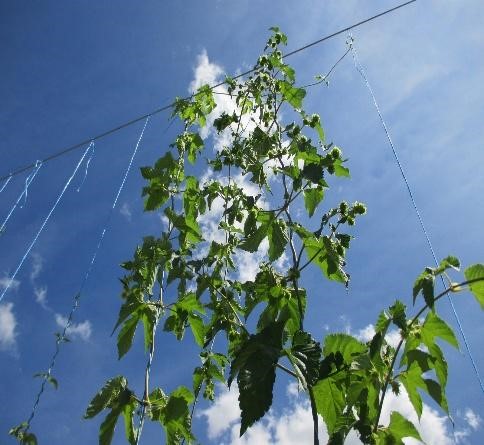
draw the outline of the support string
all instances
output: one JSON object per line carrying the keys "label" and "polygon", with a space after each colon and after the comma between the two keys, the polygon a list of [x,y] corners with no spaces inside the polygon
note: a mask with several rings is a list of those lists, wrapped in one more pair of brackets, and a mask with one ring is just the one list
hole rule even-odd
{"label": "support string", "polygon": [[11,180],[13,176],[11,174],[5,181],[0,190],[0,193],[2,193]]}
{"label": "support string", "polygon": [[[33,171],[28,175],[25,181],[25,185],[23,190],[10,210],[0,227],[0,233],[3,232],[10,218],[24,197],[25,197],[24,204],[20,206],[22,208],[26,202],[27,198],[27,194],[28,188],[32,182],[35,178],[38,172],[42,166],[42,161],[36,161],[35,167]],[[11,175],[3,186],[0,192],[3,191],[6,186],[12,177]]]}
{"label": "support string", "polygon": [[[87,282],[94,265],[98,253],[100,249],[119,197],[124,187],[128,175],[131,169],[133,161],[136,155],[150,117],[149,115],[145,121],[144,125],[133,152],[112,205],[109,212],[98,242],[96,246],[90,263],[81,283],[79,291],[75,297],[66,323],[61,334],[57,336],[54,354],[52,355],[49,367],[42,380],[40,388],[38,392],[31,412],[26,424],[25,431],[29,429],[39,404],[47,382],[51,375],[56,363],[57,358],[60,352],[60,345],[66,341],[66,336],[71,325],[75,312],[79,306],[83,290]],[[83,156],[87,155],[87,149]],[[90,145],[88,149],[92,146]]]}
{"label": "support string", "polygon": [[83,178],[81,182],[76,191],[79,193],[87,177],[88,173],[89,166],[94,155],[95,149],[95,145],[94,141],[91,141],[89,145],[89,147],[91,150],[91,152],[89,157],[86,163],[85,169],[85,173]]}
{"label": "support string", "polygon": [[[351,48],[355,67],[363,79],[366,86],[372,98],[376,110],[385,133],[404,182],[415,212],[417,216],[420,226],[425,237],[436,266],[439,265],[429,234],[424,224],[423,219],[417,205],[411,188],[401,162],[400,161],[389,131],[382,114],[373,91],[362,65],[359,61],[354,43],[353,37],[349,35],[347,43]],[[464,342],[464,344],[482,393],[484,394],[484,385],[482,380],[474,358],[459,316],[456,310],[453,302],[451,296],[447,294],[448,299],[459,330]],[[448,289],[443,278],[441,275],[442,286],[446,289]]]}
{"label": "support string", "polygon": [[[38,239],[44,228],[48,222],[53,212],[54,212],[62,198],[66,190],[67,189],[82,163],[87,153],[87,149],[86,149],[77,164],[73,172],[65,184],[62,190],[54,204],[46,217],[43,222],[40,228],[34,237],[31,243],[28,247],[8,283],[0,295],[0,302],[2,301],[11,284],[15,278],[22,266]],[[38,167],[34,172],[35,174],[38,170]]]}

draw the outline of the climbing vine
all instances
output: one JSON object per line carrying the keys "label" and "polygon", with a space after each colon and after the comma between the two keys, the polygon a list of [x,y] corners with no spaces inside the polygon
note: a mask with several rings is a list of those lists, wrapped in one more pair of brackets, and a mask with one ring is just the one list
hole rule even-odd
{"label": "climbing vine", "polygon": [[[422,392],[427,393],[448,414],[446,395],[447,364],[437,339],[459,347],[452,329],[437,314],[437,302],[445,295],[469,288],[484,307],[484,265],[473,265],[464,271],[466,281],[457,284],[449,280],[449,289],[437,295],[434,289],[435,278],[461,266],[457,258],[448,256],[435,268],[426,267],[413,287],[413,304],[419,307],[412,318],[401,300],[379,313],[373,338],[365,344],[349,334],[334,333],[325,336],[321,345],[305,327],[304,318],[315,297],[307,293],[300,279],[305,268],[313,268],[325,278],[348,286],[350,279],[344,258],[352,240],[349,230],[366,211],[365,204],[341,202],[330,209],[323,204],[333,181],[350,177],[342,150],[326,139],[319,115],[304,111],[305,89],[297,86],[294,68],[284,62],[282,50],[288,39],[275,27],[251,74],[243,79],[225,78],[226,92],[234,102],[233,112],[218,112],[211,87],[203,86],[189,99],[176,99],[172,115],[183,123],[183,130],[163,156],[151,167],[143,167],[145,211],[162,211],[166,224],[160,236],[145,237],[130,261],[123,263],[122,303],[115,327],[119,359],[130,351],[137,328],[142,329],[148,362],[140,370],[145,376],[143,394],[135,394],[124,375],[111,378],[93,398],[84,415],[89,419],[106,412],[99,434],[99,444],[110,445],[117,422],[123,417],[127,441],[133,445],[140,441],[145,420],[161,424],[168,444],[196,442],[190,424],[199,397],[214,401],[217,381],[230,386],[237,382],[241,415],[241,435],[266,414],[272,404],[274,383],[279,372],[289,374],[309,396],[314,427],[314,444],[319,444],[318,425],[320,416],[325,423],[331,444],[343,443],[350,431],[355,430],[364,444],[400,444],[405,436],[421,440],[416,427],[398,412],[391,413],[389,425],[381,425],[381,411],[389,390],[398,395],[404,387],[419,418],[422,413]],[[193,380],[167,393],[149,378],[152,361],[156,360],[155,345],[166,332],[182,341],[188,329],[199,348],[200,364],[193,371]],[[240,279],[238,255],[251,255],[258,264],[256,277],[246,280]],[[37,443],[34,435],[22,424],[10,431],[21,443]],[[386,340],[386,334],[393,324],[400,332],[400,341],[394,349]],[[202,132],[207,125],[217,134],[217,149],[208,146]],[[203,233],[200,221],[208,216],[217,218],[214,233]],[[200,172],[208,169],[207,181],[200,180]],[[304,205],[305,216],[293,210]]]}

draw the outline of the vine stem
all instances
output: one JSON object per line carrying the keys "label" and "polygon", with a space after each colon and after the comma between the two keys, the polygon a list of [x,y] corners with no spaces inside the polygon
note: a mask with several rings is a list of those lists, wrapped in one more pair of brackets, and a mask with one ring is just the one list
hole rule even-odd
{"label": "vine stem", "polygon": [[[392,376],[394,367],[400,350],[405,340],[406,339],[402,337],[398,344],[391,362],[390,367],[385,380],[378,408],[377,415],[373,429],[374,432],[377,432],[382,409],[388,386]],[[459,289],[464,286],[477,282],[484,281],[484,277],[480,278],[477,278],[465,281],[451,287],[442,292],[434,298],[433,302],[434,304],[439,300],[450,292],[456,291],[454,289]],[[426,310],[430,308],[427,303],[413,318],[409,324],[408,323],[407,329],[411,328],[418,319]]]}

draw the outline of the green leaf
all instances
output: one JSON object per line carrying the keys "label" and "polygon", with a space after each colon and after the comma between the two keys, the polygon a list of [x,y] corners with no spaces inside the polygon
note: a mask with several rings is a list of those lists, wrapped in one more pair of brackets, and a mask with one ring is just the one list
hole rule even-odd
{"label": "green leaf", "polygon": [[432,356],[433,361],[433,365],[437,378],[439,381],[442,388],[445,388],[447,382],[448,370],[448,366],[442,351],[436,342],[432,344],[432,345],[428,347],[430,355]]}
{"label": "green leaf", "polygon": [[320,123],[318,121],[315,125],[315,128],[318,134],[319,138],[322,143],[324,143],[325,139],[325,136],[324,131]]}
{"label": "green leaf", "polygon": [[350,177],[350,173],[349,169],[343,166],[343,161],[340,159],[336,159],[333,164],[334,168],[334,174],[338,177],[345,177],[349,178]]}
{"label": "green leaf", "polygon": [[344,395],[343,389],[339,387],[334,379],[330,378],[326,378],[321,380],[312,388],[316,405],[317,411],[323,418],[326,425],[329,435],[333,434],[338,420],[343,414],[343,410],[345,406]]}
{"label": "green leaf", "polygon": [[282,254],[289,239],[288,236],[285,223],[283,219],[278,219],[273,221],[269,227],[268,233],[269,245],[268,255],[271,262],[279,258]]}
{"label": "green leaf", "polygon": [[100,427],[99,438],[99,445],[110,445],[113,437],[117,421],[122,410],[118,407],[110,411],[102,423]]}
{"label": "green leaf", "polygon": [[406,437],[410,437],[422,441],[421,437],[419,433],[413,424],[399,413],[395,411],[391,413],[390,422],[389,426],[387,428],[378,431],[379,439],[383,439],[381,443],[386,445],[397,444],[403,444],[402,439]]}
{"label": "green leaf", "polygon": [[417,279],[414,284],[413,291],[413,303],[415,304],[416,299],[417,295],[421,292],[427,305],[431,308],[433,308],[434,302],[434,283],[435,277],[430,269],[427,268]]}
{"label": "green leaf", "polygon": [[312,217],[317,206],[322,200],[324,196],[324,190],[321,188],[312,188],[304,191],[304,199],[305,207],[308,212],[308,216]]}
{"label": "green leaf", "polygon": [[355,338],[347,334],[331,334],[326,336],[324,340],[323,353],[324,356],[339,353],[343,356],[344,362],[349,364],[353,362],[357,356],[367,352],[367,346]]}
{"label": "green leaf", "polygon": [[35,377],[40,377],[44,379],[49,383],[56,389],[58,389],[58,382],[51,374],[44,372],[40,372],[42,373],[37,373],[32,376]]}
{"label": "green leaf", "polygon": [[298,375],[300,382],[305,389],[309,386],[311,386],[317,382],[319,375],[319,361],[321,357],[321,345],[312,338],[310,334],[303,331],[297,331],[293,337],[291,350],[287,352],[288,357],[292,364],[297,375]]}
{"label": "green leaf", "polygon": [[279,80],[278,83],[281,93],[284,99],[289,103],[296,109],[302,109],[302,102],[307,92],[303,89],[292,86],[289,82],[283,80]]}
{"label": "green leaf", "polygon": [[460,262],[458,258],[453,256],[448,256],[441,261],[438,268],[434,272],[436,275],[441,273],[450,268],[454,269],[455,270],[459,270],[460,266]]}
{"label": "green leaf", "polygon": [[23,422],[19,425],[14,427],[9,430],[8,434],[14,437],[20,444],[25,445],[37,445],[38,443],[35,434],[31,433],[27,430],[28,426],[27,422]]}
{"label": "green leaf", "polygon": [[109,380],[108,380],[101,390],[97,393],[91,401],[83,418],[92,418],[104,409],[113,406],[113,405],[119,397],[122,391],[126,390],[127,383],[126,378],[122,376],[118,376]]}
{"label": "green leaf", "polygon": [[482,281],[479,281],[469,284],[469,287],[474,296],[480,304],[482,309],[484,309],[484,264],[476,264],[466,269],[464,273],[466,280],[470,280],[483,279]]}
{"label": "green leaf", "polygon": [[123,409],[122,413],[124,418],[125,432],[126,437],[130,445],[135,445],[136,441],[134,425],[134,415],[137,404],[137,401],[131,401],[131,403],[126,404]]}
{"label": "green leaf", "polygon": [[452,329],[441,319],[433,312],[429,312],[422,326],[421,334],[422,340],[427,347],[431,347],[436,337],[440,338],[446,341],[451,345],[458,349],[458,342]]}
{"label": "green leaf", "polygon": [[197,314],[189,314],[188,319],[189,324],[194,337],[196,342],[199,346],[203,347],[205,340],[205,327],[202,318]]}
{"label": "green leaf", "polygon": [[166,430],[168,444],[177,443],[176,438],[181,436],[190,442],[193,438],[190,428],[190,419],[189,406],[194,400],[193,393],[187,388],[183,386],[180,386],[171,393],[163,410],[162,423]]}
{"label": "green leaf", "polygon": [[266,413],[272,404],[273,390],[275,379],[275,366],[281,354],[282,346],[282,334],[285,323],[275,322],[268,326],[259,333],[251,336],[242,346],[237,353],[232,363],[228,382],[229,386],[236,374],[239,391],[239,404],[241,411],[241,424],[240,435],[242,436],[246,430]]}
{"label": "green leaf", "polygon": [[246,239],[240,243],[238,247],[246,251],[251,252],[256,252],[258,249],[260,244],[263,240],[268,234],[268,230],[269,226],[266,224],[261,224],[253,233],[246,237]]}
{"label": "green leaf", "polygon": [[410,402],[411,402],[417,414],[419,419],[420,419],[422,413],[423,405],[422,399],[417,389],[419,387],[424,388],[425,384],[421,376],[422,372],[418,364],[414,362],[410,368],[406,371],[400,374],[399,379],[405,388],[409,397]]}
{"label": "green leaf", "polygon": [[139,321],[139,315],[135,314],[125,322],[123,326],[118,335],[117,345],[118,351],[118,359],[121,359],[129,350],[131,348],[134,336]]}

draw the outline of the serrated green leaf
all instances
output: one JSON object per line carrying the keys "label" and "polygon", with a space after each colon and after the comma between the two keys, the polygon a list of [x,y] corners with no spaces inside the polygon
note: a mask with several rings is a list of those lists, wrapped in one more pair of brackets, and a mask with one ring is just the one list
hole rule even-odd
{"label": "serrated green leaf", "polygon": [[134,315],[126,321],[123,326],[118,335],[117,345],[118,351],[118,359],[121,359],[129,350],[131,348],[134,336],[139,320],[139,316]]}
{"label": "serrated green leaf", "polygon": [[101,390],[97,393],[91,401],[83,418],[92,418],[104,409],[113,406],[113,404],[119,397],[122,391],[124,391],[127,385],[126,377],[118,376],[109,380],[108,380]]}
{"label": "serrated green leaf", "polygon": [[331,334],[324,337],[323,354],[325,356],[332,354],[340,353],[342,356],[345,363],[351,363],[357,356],[366,352],[367,350],[367,346],[355,338],[347,334]]}
{"label": "serrated green leaf", "polygon": [[205,340],[205,326],[201,317],[197,314],[189,314],[188,319],[189,324],[194,337],[196,342],[199,346],[203,347]]}
{"label": "serrated green leaf", "polygon": [[102,423],[100,427],[99,436],[99,445],[110,445],[112,441],[116,424],[121,413],[121,410],[118,406],[108,413],[106,417]]}
{"label": "serrated green leaf", "polygon": [[304,191],[304,199],[305,207],[308,212],[309,217],[312,217],[317,206],[322,200],[324,196],[324,190],[321,188],[312,188]]}
{"label": "serrated green leaf", "polygon": [[481,306],[481,309],[484,309],[484,264],[476,264],[466,269],[464,273],[466,280],[470,280],[483,279],[482,281],[479,281],[469,284],[469,288]]}
{"label": "serrated green leaf", "polygon": [[319,375],[319,361],[321,357],[321,345],[312,338],[310,334],[303,331],[297,331],[293,337],[291,350],[287,351],[287,355],[292,364],[295,371],[299,378],[301,385],[306,389],[317,382]]}
{"label": "serrated green leaf", "polygon": [[307,92],[303,89],[292,86],[289,82],[283,80],[279,80],[278,83],[281,93],[284,99],[296,109],[301,109],[303,100]]}
{"label": "serrated green leaf", "polygon": [[238,247],[246,251],[251,252],[256,252],[258,249],[260,244],[263,240],[268,234],[268,224],[261,224],[253,233],[248,236],[240,243]]}
{"label": "serrated green leaf", "polygon": [[349,178],[350,176],[350,172],[348,168],[344,166],[343,165],[343,161],[340,159],[336,159],[334,162],[334,172],[335,176],[340,177],[345,177]]}
{"label": "serrated green leaf", "polygon": [[413,423],[408,420],[399,413],[395,411],[391,413],[389,426],[386,428],[377,432],[380,440],[378,443],[386,445],[395,444],[403,444],[402,439],[408,437],[410,437],[422,441],[421,437]]}
{"label": "serrated green leaf", "polygon": [[428,347],[428,348],[433,360],[433,366],[435,370],[436,375],[443,389],[446,387],[448,372],[448,366],[442,351],[439,346],[435,343]]}
{"label": "serrated green leaf", "polygon": [[410,368],[400,374],[399,379],[405,388],[409,397],[409,399],[413,406],[417,414],[419,419],[420,419],[422,413],[423,405],[422,399],[417,389],[419,387],[423,388],[425,384],[421,376],[423,372],[415,361]]}
{"label": "serrated green leaf", "polygon": [[125,432],[126,438],[130,445],[135,445],[136,442],[134,424],[134,415],[137,404],[136,401],[132,401],[132,402],[125,405],[122,412],[124,418]]}
{"label": "serrated green leaf", "polygon": [[427,316],[422,326],[421,334],[422,340],[427,347],[429,347],[433,344],[436,337],[443,339],[451,345],[458,349],[459,347],[457,339],[452,329],[441,319],[435,313],[430,311]]}
{"label": "serrated green leaf", "polygon": [[325,141],[325,136],[324,131],[320,123],[319,122],[315,124],[315,128],[318,134],[320,140],[323,144]]}
{"label": "serrated green leaf", "polygon": [[269,227],[268,233],[269,245],[268,255],[271,262],[277,260],[283,253],[289,239],[288,236],[285,223],[282,219],[277,219],[272,222]]}
{"label": "serrated green leaf", "polygon": [[345,406],[344,395],[344,391],[338,385],[334,379],[330,378],[322,379],[312,388],[317,409],[317,411],[323,418],[328,430],[328,434],[333,435],[338,420],[343,414],[343,410]]}
{"label": "serrated green leaf", "polygon": [[239,404],[241,411],[241,424],[240,435],[243,435],[246,430],[266,413],[272,404],[272,394],[275,377],[275,367],[282,350],[282,334],[285,324],[281,322],[275,322],[268,326],[259,333],[251,336],[241,347],[232,363],[228,383],[231,384],[233,378],[237,375],[239,394]]}
{"label": "serrated green leaf", "polygon": [[424,386],[423,388],[434,400],[447,414],[449,414],[448,403],[444,391],[438,382],[434,380],[430,379],[424,379]]}
{"label": "serrated green leaf", "polygon": [[434,286],[435,276],[430,272],[426,269],[417,279],[414,284],[413,289],[413,304],[415,304],[416,298],[421,291],[427,305],[431,308],[433,308],[434,302]]}

